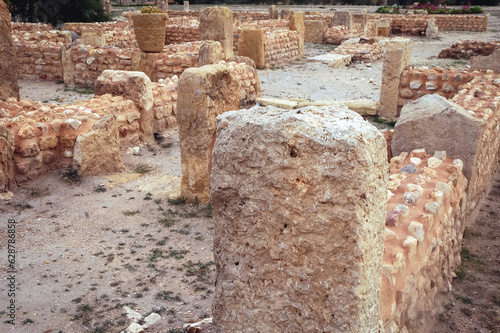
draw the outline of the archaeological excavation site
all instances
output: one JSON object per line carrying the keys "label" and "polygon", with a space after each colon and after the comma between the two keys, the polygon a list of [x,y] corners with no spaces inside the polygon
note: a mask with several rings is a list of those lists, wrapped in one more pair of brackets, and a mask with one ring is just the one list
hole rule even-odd
{"label": "archaeological excavation site", "polygon": [[[500,331],[500,171],[500,7],[386,6],[258,4],[204,4],[163,0],[95,0],[109,20],[101,22],[28,23],[17,14],[16,1],[0,1],[0,249],[2,263],[0,332],[30,333],[141,332],[197,333],[218,332],[484,333]],[[70,0],[56,0],[37,9],[49,19]]]}

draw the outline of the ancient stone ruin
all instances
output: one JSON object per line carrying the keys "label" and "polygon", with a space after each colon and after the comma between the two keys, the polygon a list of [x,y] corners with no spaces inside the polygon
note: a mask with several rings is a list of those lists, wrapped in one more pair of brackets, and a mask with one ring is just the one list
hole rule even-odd
{"label": "ancient stone ruin", "polygon": [[[149,54],[140,50],[130,21],[133,13],[124,13],[128,20],[99,23],[68,23],[59,31],[46,24],[11,23],[4,3],[0,1],[0,36],[2,68],[0,87],[0,193],[4,193],[49,171],[72,167],[85,177],[123,171],[122,149],[154,142],[154,137],[169,128],[178,128],[181,167],[180,196],[189,203],[210,203],[216,220],[213,247],[217,275],[212,308],[214,331],[303,332],[421,332],[435,307],[437,296],[450,290],[455,268],[459,263],[464,228],[474,219],[498,164],[500,125],[498,43],[460,42],[441,52],[439,56],[471,58],[472,69],[414,67],[410,64],[411,44],[404,34],[436,38],[438,31],[486,31],[489,18],[483,15],[386,15],[339,11],[334,13],[282,10],[280,18],[275,5],[263,12],[233,12],[225,6],[191,10],[186,0],[183,11],[169,11],[163,51]],[[379,60],[383,65],[379,100],[321,101],[262,99],[258,69],[285,65],[304,57],[306,44],[341,44],[331,52],[309,59],[325,62],[335,68]],[[17,76],[96,88],[94,97],[67,106],[20,100]],[[368,115],[397,121],[393,130],[380,131],[363,118]],[[162,8],[168,8],[168,1],[161,1]],[[110,12],[112,2],[104,1]]]}

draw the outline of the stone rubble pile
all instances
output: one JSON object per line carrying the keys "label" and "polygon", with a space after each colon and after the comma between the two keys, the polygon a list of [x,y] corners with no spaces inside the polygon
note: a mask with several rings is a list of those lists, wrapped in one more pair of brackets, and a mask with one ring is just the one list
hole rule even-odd
{"label": "stone rubble pile", "polygon": [[461,41],[454,43],[450,48],[442,49],[437,57],[442,58],[470,59],[473,56],[485,56],[490,55],[496,50],[500,47],[500,42],[496,41],[489,41],[491,42],[483,41],[477,41],[467,40],[465,41]]}

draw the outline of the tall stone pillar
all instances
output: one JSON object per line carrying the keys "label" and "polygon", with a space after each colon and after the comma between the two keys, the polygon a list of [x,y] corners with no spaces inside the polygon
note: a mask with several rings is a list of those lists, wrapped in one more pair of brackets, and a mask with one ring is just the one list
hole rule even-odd
{"label": "tall stone pillar", "polygon": [[189,10],[189,1],[185,1],[183,2],[184,6],[184,11],[188,12]]}
{"label": "tall stone pillar", "polygon": [[0,100],[4,100],[10,97],[20,98],[19,92],[18,79],[19,75],[18,70],[17,56],[15,50],[12,37],[11,22],[11,17],[7,6],[4,1],[0,1]]}
{"label": "tall stone pillar", "polygon": [[304,54],[304,39],[305,29],[304,16],[302,12],[299,12],[295,13],[292,9],[290,16],[290,30],[294,31],[298,31],[297,32],[299,36],[299,54],[301,58]]}
{"label": "tall stone pillar", "polygon": [[348,29],[348,31],[351,31],[353,26],[353,12],[349,11],[338,11],[340,12],[335,12],[332,23],[332,26],[346,26]]}
{"label": "tall stone pillar", "polygon": [[255,107],[251,109],[225,113],[217,118],[217,138],[213,152],[210,199],[215,213],[214,253],[217,271],[215,297],[212,310],[216,332],[377,332],[379,323],[380,295],[387,200],[387,160],[386,143],[381,133],[357,114],[344,107],[308,107],[296,110]]}
{"label": "tall stone pillar", "polygon": [[398,115],[398,106],[400,109],[403,105],[398,105],[398,97],[400,81],[400,77],[403,70],[408,67],[411,54],[411,47],[409,39],[395,39],[388,43],[384,59],[382,71],[382,80],[380,96],[380,104],[379,116],[380,116],[386,119],[395,120]]}
{"label": "tall stone pillar", "polygon": [[275,5],[271,5],[273,6],[270,6],[269,11],[269,19],[273,20],[274,19],[278,19],[278,11]]}
{"label": "tall stone pillar", "polygon": [[212,151],[216,137],[216,118],[219,114],[231,110],[239,110],[240,81],[228,71],[227,66],[219,64],[217,65],[208,65],[197,68],[190,68],[184,71],[178,81],[177,121],[179,129],[179,137],[182,169],[181,188],[181,195],[189,201],[209,202],[210,180],[210,174],[212,166]]}
{"label": "tall stone pillar", "polygon": [[200,40],[211,40],[220,42],[225,52],[225,59],[229,60],[233,58],[233,16],[231,10],[226,7],[209,7],[200,12],[200,23],[199,28]]}

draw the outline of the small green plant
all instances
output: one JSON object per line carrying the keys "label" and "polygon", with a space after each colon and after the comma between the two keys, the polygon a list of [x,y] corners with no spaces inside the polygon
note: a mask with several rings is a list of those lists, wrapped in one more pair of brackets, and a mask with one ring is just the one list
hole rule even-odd
{"label": "small green plant", "polygon": [[37,198],[45,196],[50,195],[50,193],[49,188],[32,187],[31,189],[30,187],[30,197],[33,198]]}
{"label": "small green plant", "polygon": [[144,198],[144,200],[152,200],[152,194],[148,192]]}
{"label": "small green plant", "polygon": [[67,92],[71,91],[74,92],[81,94],[95,94],[94,87],[86,87],[80,88],[74,87],[76,88],[69,88],[68,87],[64,88],[64,91]]}
{"label": "small green plant", "polygon": [[140,211],[138,210],[134,210],[136,211],[125,211],[122,213],[126,216],[133,216],[140,213]]}
{"label": "small green plant", "polygon": [[456,294],[454,295],[456,299],[461,301],[462,303],[467,304],[472,304],[472,299],[469,298],[469,297]]}
{"label": "small green plant", "polygon": [[209,202],[205,208],[205,217],[209,218],[212,217],[212,213],[213,209],[211,204]]}
{"label": "small green plant", "polygon": [[167,143],[163,143],[159,146],[162,148],[166,148],[164,149],[168,148],[171,148],[174,144],[170,142],[165,142]]}
{"label": "small green plant", "polygon": [[107,190],[105,186],[99,185],[98,186],[94,188],[94,192],[106,192]]}
{"label": "small green plant", "polygon": [[165,11],[161,10],[155,6],[143,6],[141,9],[141,14],[159,13],[165,13]]}
{"label": "small green plant", "polygon": [[465,268],[461,265],[459,265],[456,270],[455,273],[457,275],[457,279],[460,281],[464,281],[465,280],[467,276],[467,272]]}
{"label": "small green plant", "polygon": [[70,167],[63,171],[61,172],[62,180],[69,183],[80,183],[82,179],[81,173],[80,170],[72,167]]}
{"label": "small green plant", "polygon": [[182,300],[179,294],[178,294],[172,297],[173,293],[172,291],[161,291],[156,294],[156,299],[170,300],[181,301],[183,301]]}
{"label": "small green plant", "polygon": [[32,319],[28,318],[23,321],[23,325],[34,323],[34,321]]}
{"label": "small green plant", "polygon": [[145,164],[139,164],[134,168],[134,172],[137,173],[141,174],[145,174],[153,170],[151,167]]}

